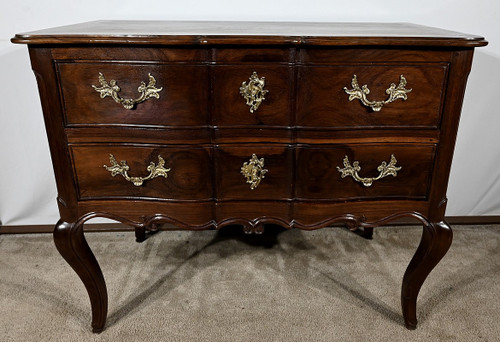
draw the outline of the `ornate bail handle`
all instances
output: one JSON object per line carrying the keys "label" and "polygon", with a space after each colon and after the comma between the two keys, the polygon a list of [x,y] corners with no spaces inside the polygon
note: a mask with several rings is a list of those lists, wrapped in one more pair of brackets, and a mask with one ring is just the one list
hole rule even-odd
{"label": "ornate bail handle", "polygon": [[402,167],[397,167],[396,165],[397,161],[394,155],[392,153],[390,163],[388,164],[384,161],[376,168],[380,173],[377,177],[369,178],[364,178],[359,176],[358,173],[361,169],[359,165],[359,161],[354,161],[351,167],[348,157],[346,155],[343,161],[344,168],[342,169],[337,166],[337,170],[341,173],[341,177],[344,178],[348,176],[352,176],[355,181],[360,182],[366,187],[370,187],[373,183],[375,181],[390,175],[397,177],[397,171],[401,170]]}
{"label": "ornate bail handle", "polygon": [[269,91],[264,89],[265,83],[265,77],[259,78],[257,72],[252,72],[254,73],[250,76],[248,84],[246,82],[242,82],[240,89],[240,94],[245,98],[247,106],[250,106],[250,113],[254,113],[259,107],[263,100],[265,100],[265,96]]}
{"label": "ornate bail handle", "polygon": [[347,87],[344,87],[344,91],[349,95],[349,101],[353,101],[355,99],[359,99],[365,106],[370,107],[376,112],[380,111],[383,105],[387,104],[399,99],[407,100],[407,94],[413,90],[411,89],[405,89],[407,82],[403,75],[400,76],[400,81],[397,87],[393,82],[390,86],[385,92],[390,96],[384,101],[372,101],[368,100],[366,96],[371,92],[366,84],[360,88],[357,79],[357,75],[353,75],[351,83],[353,89],[347,89]]}
{"label": "ornate bail handle", "polygon": [[165,162],[161,156],[157,156],[159,161],[157,166],[154,162],[151,162],[147,169],[150,173],[147,177],[131,177],[127,174],[130,168],[125,160],[122,160],[119,164],[112,153],[110,156],[110,160],[111,166],[103,165],[106,170],[110,172],[113,177],[117,175],[121,175],[128,181],[132,182],[136,186],[141,186],[144,181],[152,179],[161,176],[166,178],[168,177],[167,173],[171,170],[170,168],[166,169],[164,166]]}
{"label": "ornate bail handle", "polygon": [[138,88],[138,92],[142,94],[138,98],[134,99],[127,99],[121,98],[118,94],[121,90],[116,81],[112,80],[108,83],[105,78],[103,74],[99,72],[99,77],[98,77],[101,88],[94,85],[92,86],[96,91],[100,93],[100,97],[103,98],[110,96],[114,99],[115,102],[122,104],[124,108],[129,109],[133,109],[136,104],[146,101],[148,99],[153,97],[159,99],[159,92],[164,88],[155,88],[156,82],[154,77],[150,74],[148,74],[149,82],[147,86],[143,81]]}
{"label": "ornate bail handle", "polygon": [[246,179],[246,183],[250,184],[250,189],[253,190],[258,186],[263,178],[265,178],[265,174],[269,171],[264,168],[264,158],[259,159],[254,153],[249,161],[250,162],[245,162],[241,168],[241,173]]}

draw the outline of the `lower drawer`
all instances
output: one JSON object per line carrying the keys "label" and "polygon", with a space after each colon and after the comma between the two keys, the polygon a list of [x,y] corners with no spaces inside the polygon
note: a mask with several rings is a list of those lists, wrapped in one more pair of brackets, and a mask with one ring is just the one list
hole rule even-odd
{"label": "lower drawer", "polygon": [[256,200],[273,200],[288,199],[292,198],[293,168],[293,149],[287,145],[274,146],[250,145],[244,146],[224,145],[220,145],[215,148],[216,188],[217,199]]}
{"label": "lower drawer", "polygon": [[79,199],[122,198],[148,198],[190,200],[212,199],[211,166],[211,149],[207,148],[195,147],[184,148],[180,147],[149,146],[133,146],[114,144],[104,145],[72,145],[71,150],[74,170],[78,187]]}
{"label": "lower drawer", "polygon": [[435,144],[423,145],[405,144],[356,145],[334,145],[307,147],[300,147],[296,149],[297,166],[296,197],[300,199],[326,200],[328,199],[345,200],[391,198],[404,199],[426,199],[428,195],[433,167],[435,151]]}
{"label": "lower drawer", "polygon": [[424,200],[428,198],[436,146],[432,144],[349,144],[299,146],[277,145],[220,145],[213,147],[171,147],[150,145],[98,144],[75,144],[70,147],[80,200],[101,199],[126,199],[207,200],[215,197],[220,200],[287,200],[291,199],[340,201],[351,200],[399,199]]}

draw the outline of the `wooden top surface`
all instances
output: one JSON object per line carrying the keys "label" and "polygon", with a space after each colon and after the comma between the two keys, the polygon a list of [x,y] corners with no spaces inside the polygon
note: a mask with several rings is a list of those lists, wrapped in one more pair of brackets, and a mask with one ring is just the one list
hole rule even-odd
{"label": "wooden top surface", "polygon": [[309,22],[260,22],[172,21],[96,21],[18,34],[11,41],[15,43],[40,44],[166,44],[170,45],[215,44],[291,44],[351,46],[356,45],[406,45],[429,46],[455,46],[472,47],[483,46],[487,44],[483,37],[418,25],[403,23],[331,23]]}

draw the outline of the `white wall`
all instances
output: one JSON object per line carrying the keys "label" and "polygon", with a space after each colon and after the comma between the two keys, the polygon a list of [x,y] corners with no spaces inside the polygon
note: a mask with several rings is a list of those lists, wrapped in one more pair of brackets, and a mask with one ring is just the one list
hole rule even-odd
{"label": "white wall", "polygon": [[412,1],[390,0],[383,1],[369,0],[346,1],[328,0],[258,0],[248,1],[226,0],[199,1],[189,0],[178,1],[158,0],[140,1],[94,0],[22,0],[3,2],[0,11],[0,219],[4,225],[37,224],[51,224],[57,222],[56,191],[35,80],[31,71],[26,45],[12,45],[8,40],[16,33],[99,19],[228,20],[402,22],[410,22],[485,36],[490,43],[489,47],[477,49],[465,99],[448,194],[449,200],[447,215],[500,215],[500,123],[496,95],[500,73],[500,2],[496,0],[424,0]]}

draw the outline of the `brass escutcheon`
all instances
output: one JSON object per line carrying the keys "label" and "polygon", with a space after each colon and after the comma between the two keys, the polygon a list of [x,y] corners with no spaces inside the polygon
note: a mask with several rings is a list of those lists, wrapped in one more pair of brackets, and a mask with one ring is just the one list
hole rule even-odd
{"label": "brass escutcheon", "polygon": [[257,72],[252,72],[254,73],[250,76],[248,84],[246,82],[242,82],[240,89],[240,94],[245,98],[247,106],[250,106],[250,113],[254,113],[259,107],[263,100],[265,100],[265,96],[269,91],[264,89],[265,83],[265,77],[259,78]]}
{"label": "brass escutcheon", "polygon": [[253,153],[249,162],[245,162],[241,168],[241,173],[246,179],[246,183],[250,184],[250,189],[253,190],[257,188],[263,178],[265,178],[265,174],[269,171],[264,168],[264,158],[258,159],[257,155]]}

